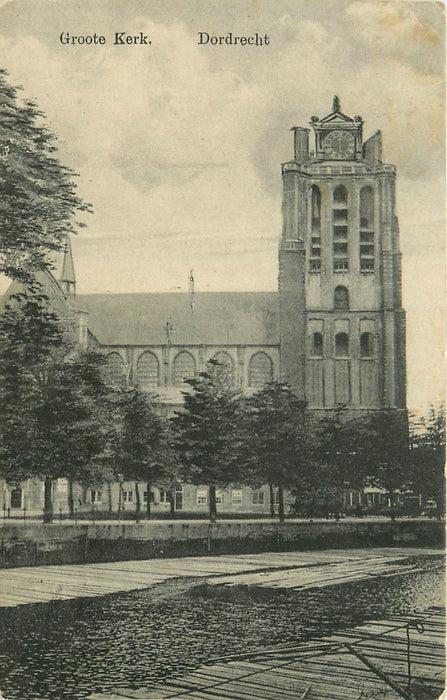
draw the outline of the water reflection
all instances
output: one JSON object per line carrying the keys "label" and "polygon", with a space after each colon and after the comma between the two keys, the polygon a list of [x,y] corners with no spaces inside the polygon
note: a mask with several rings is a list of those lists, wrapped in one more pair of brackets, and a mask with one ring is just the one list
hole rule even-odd
{"label": "water reflection", "polygon": [[276,592],[260,599],[245,592],[234,592],[231,598],[208,597],[191,582],[170,581],[152,589],[94,599],[56,602],[0,611],[3,638],[0,661],[2,692],[8,698],[84,698],[92,692],[109,690],[116,686],[137,687],[176,672],[195,667],[217,656],[253,650],[267,645],[298,641],[309,636],[323,635],[337,628],[355,625],[367,619],[385,617],[390,614],[405,613],[443,603],[443,566],[441,557],[418,560],[420,571],[392,578],[375,579],[317,590]]}

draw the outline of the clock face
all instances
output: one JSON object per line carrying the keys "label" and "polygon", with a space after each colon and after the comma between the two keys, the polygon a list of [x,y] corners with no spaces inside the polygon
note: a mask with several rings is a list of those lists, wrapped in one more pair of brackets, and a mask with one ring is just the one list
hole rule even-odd
{"label": "clock face", "polygon": [[342,130],[333,130],[324,137],[323,148],[326,155],[333,159],[345,159],[349,158],[353,155],[355,147],[355,139],[353,134],[348,131]]}

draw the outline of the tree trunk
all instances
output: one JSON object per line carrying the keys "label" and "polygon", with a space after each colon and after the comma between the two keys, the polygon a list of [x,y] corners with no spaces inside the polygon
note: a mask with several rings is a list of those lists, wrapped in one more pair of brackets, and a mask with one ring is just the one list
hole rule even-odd
{"label": "tree trunk", "polygon": [[147,482],[147,487],[146,485],[147,490],[147,494],[146,511],[148,517],[152,516],[151,515],[151,497],[150,499],[151,493],[151,486],[149,482]]}
{"label": "tree trunk", "polygon": [[52,479],[47,476],[44,481],[44,504],[43,523],[53,523],[53,513],[52,490]]}
{"label": "tree trunk", "polygon": [[108,500],[108,509],[110,514],[111,514],[113,510],[112,495],[112,486],[110,481],[107,482]]}
{"label": "tree trunk", "polygon": [[175,486],[172,486],[169,492],[170,510],[170,514],[171,516],[175,516]]}
{"label": "tree trunk", "polygon": [[121,517],[122,505],[123,493],[122,484],[123,483],[119,482],[119,486],[118,505],[118,514],[119,518]]}
{"label": "tree trunk", "polygon": [[282,484],[279,484],[278,487],[279,504],[278,505],[278,517],[280,522],[284,522],[285,518],[284,507],[284,497],[283,488]]}
{"label": "tree trunk", "polygon": [[140,522],[141,510],[141,504],[139,488],[139,482],[135,480],[136,503],[136,522]]}
{"label": "tree trunk", "polygon": [[273,485],[270,481],[269,485],[270,503],[270,516],[273,520],[275,516],[274,491]]}
{"label": "tree trunk", "polygon": [[74,503],[73,484],[73,480],[69,478],[68,483],[68,501],[69,513],[72,518],[74,515]]}
{"label": "tree trunk", "polygon": [[209,485],[209,516],[211,522],[215,522],[217,518],[216,495],[216,485]]}

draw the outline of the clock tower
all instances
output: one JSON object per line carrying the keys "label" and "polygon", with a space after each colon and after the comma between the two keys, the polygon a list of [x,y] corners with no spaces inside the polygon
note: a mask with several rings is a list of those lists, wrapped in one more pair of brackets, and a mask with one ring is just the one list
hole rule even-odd
{"label": "clock tower", "polygon": [[[312,117],[309,128],[294,127],[294,154],[292,160],[282,165],[283,189],[283,228],[279,251],[280,351],[281,379],[307,400],[310,408],[324,410],[343,405],[354,411],[369,411],[384,408],[400,409],[405,415],[406,401],[405,355],[405,314],[401,304],[401,259],[395,190],[396,167],[382,162],[381,133],[377,131],[363,142],[363,121],[358,115],[352,118],[342,113],[338,98],[334,97],[331,113],[323,118]],[[311,130],[315,145],[311,150],[309,146]]]}

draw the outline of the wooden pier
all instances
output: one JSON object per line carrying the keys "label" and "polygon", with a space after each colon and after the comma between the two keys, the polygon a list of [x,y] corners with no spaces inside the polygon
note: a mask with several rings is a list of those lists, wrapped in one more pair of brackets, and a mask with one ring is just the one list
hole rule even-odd
{"label": "wooden pier", "polygon": [[439,556],[443,554],[442,549],[414,548],[372,548],[365,549],[313,551],[173,558],[76,565],[58,565],[16,568],[0,570],[0,607],[14,607],[20,605],[85,597],[92,597],[133,590],[144,589],[171,579],[183,577],[205,579],[211,586],[254,585],[274,588],[323,586],[352,581],[379,575],[392,575],[406,572],[405,559],[413,555]]}
{"label": "wooden pier", "polygon": [[136,690],[120,689],[111,694],[95,694],[90,696],[91,700],[116,700],[124,698],[138,698],[142,700],[160,700],[166,698],[192,698],[198,700],[300,700],[388,700],[399,698],[410,700],[430,700],[440,697],[444,689],[444,670],[445,608],[433,607],[421,614],[370,622],[355,628],[338,632],[328,637],[291,646],[261,650],[254,653],[220,659],[178,678]]}

